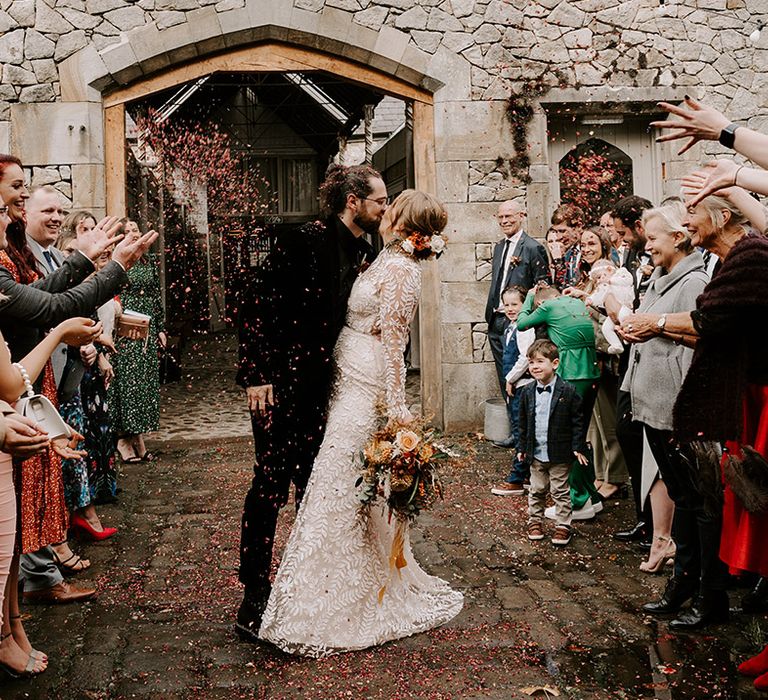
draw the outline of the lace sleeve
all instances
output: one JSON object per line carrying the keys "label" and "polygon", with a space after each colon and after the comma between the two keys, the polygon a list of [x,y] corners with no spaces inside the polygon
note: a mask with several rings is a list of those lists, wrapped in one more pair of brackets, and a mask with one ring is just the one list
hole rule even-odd
{"label": "lace sleeve", "polygon": [[390,265],[381,287],[380,308],[380,318],[381,338],[385,359],[385,381],[387,417],[396,419],[408,416],[405,393],[405,381],[406,377],[404,354],[409,335],[409,329],[420,295],[421,271],[418,264],[406,259],[402,259]]}

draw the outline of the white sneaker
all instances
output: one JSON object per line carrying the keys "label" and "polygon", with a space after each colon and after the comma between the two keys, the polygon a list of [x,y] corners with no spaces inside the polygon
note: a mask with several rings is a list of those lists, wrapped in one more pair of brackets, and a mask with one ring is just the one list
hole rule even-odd
{"label": "white sneaker", "polygon": [[[572,511],[572,520],[590,520],[594,518],[596,514],[596,511],[592,503],[588,502],[584,507]],[[556,510],[555,506],[551,506],[545,510],[545,518],[552,520],[556,520]]]}
{"label": "white sneaker", "polygon": [[600,513],[604,508],[603,502],[600,500],[595,500],[597,501],[592,501],[591,504],[595,514]]}

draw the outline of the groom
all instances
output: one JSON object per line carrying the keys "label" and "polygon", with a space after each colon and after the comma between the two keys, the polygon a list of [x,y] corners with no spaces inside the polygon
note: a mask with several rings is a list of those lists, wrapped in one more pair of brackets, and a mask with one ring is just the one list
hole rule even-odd
{"label": "groom", "polygon": [[240,347],[237,383],[246,388],[255,443],[254,477],[243,509],[239,579],[245,585],[244,598],[237,614],[236,631],[245,641],[257,641],[262,616],[270,594],[269,578],[276,525],[280,508],[287,503],[291,482],[295,487],[297,507],[305,489],[323,436],[332,371],[332,351],[345,320],[347,305],[352,286],[362,267],[373,260],[373,251],[363,234],[376,232],[389,202],[386,187],[378,172],[366,165],[348,167],[332,165],[320,189],[321,210],[326,219],[277,236],[248,301],[240,314]]}

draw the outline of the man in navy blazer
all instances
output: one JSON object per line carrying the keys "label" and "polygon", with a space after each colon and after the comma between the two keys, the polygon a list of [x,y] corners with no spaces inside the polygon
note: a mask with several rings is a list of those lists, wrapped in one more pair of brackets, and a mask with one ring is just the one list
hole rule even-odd
{"label": "man in navy blazer", "polygon": [[488,325],[488,335],[501,392],[505,394],[505,381],[502,369],[503,347],[503,335],[508,322],[504,313],[501,297],[503,290],[510,286],[522,286],[527,292],[539,281],[548,279],[549,272],[547,255],[543,246],[524,232],[523,227],[526,212],[519,202],[510,200],[500,203],[497,214],[497,221],[504,237],[494,248],[492,267],[492,278],[485,313],[485,319]]}

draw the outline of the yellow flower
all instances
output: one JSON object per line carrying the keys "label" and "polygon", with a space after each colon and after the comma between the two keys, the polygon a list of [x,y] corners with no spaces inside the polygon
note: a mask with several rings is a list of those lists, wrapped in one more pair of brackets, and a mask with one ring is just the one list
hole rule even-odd
{"label": "yellow flower", "polygon": [[391,478],[391,489],[395,492],[401,492],[410,488],[413,484],[413,478],[410,474],[403,472],[393,472]]}
{"label": "yellow flower", "polygon": [[389,461],[393,450],[393,446],[391,442],[387,441],[380,441],[376,439],[364,447],[364,454],[366,461],[375,464],[383,464]]}
{"label": "yellow flower", "polygon": [[423,443],[419,451],[419,456],[422,461],[427,462],[433,457],[435,451],[431,444],[427,443]]}
{"label": "yellow flower", "polygon": [[415,432],[407,430],[401,430],[397,433],[395,442],[398,448],[403,452],[412,452],[417,448],[421,440],[421,439]]}

